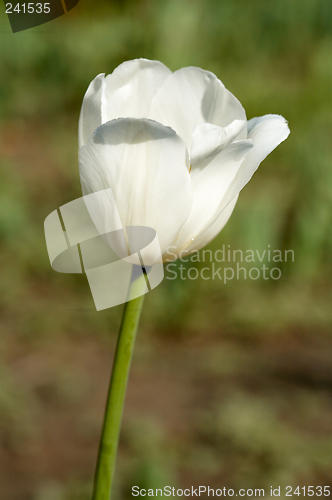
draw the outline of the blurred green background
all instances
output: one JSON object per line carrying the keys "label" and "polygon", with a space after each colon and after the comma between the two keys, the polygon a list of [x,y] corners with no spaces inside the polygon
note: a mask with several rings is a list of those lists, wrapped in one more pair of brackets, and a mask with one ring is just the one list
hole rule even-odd
{"label": "blurred green background", "polygon": [[1,251],[0,422],[0,500],[89,500],[109,375],[122,306],[96,313],[85,276],[58,274],[51,269],[44,240],[43,221],[51,211],[81,195],[77,161],[77,124],[82,98],[90,81],[100,72],[110,73],[122,61],[141,56],[160,60],[174,70],[191,64],[214,72],[245,107],[248,118],[269,113],[283,114],[289,122],[291,135],[262,165],[242,194],[228,226],[208,248],[217,249],[225,244],[237,249],[294,249],[295,262],[281,263],[281,280],[234,280],[226,284],[218,280],[166,280],[147,296],[139,332],[128,392],[119,454],[115,499],[131,499],[130,486],[148,487],[205,485],[232,488],[267,488],[281,486],[283,499],[286,486],[330,485],[332,481],[332,353],[331,263],[332,235],[332,4],[331,0],[137,0],[99,1],[83,0],[64,17],[28,31],[11,34],[3,3],[0,8],[0,232]]}

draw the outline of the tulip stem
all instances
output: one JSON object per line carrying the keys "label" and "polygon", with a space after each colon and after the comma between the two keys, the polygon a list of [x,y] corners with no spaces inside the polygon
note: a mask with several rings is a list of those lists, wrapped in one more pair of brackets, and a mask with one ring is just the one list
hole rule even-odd
{"label": "tulip stem", "polygon": [[103,425],[99,448],[98,457],[94,481],[94,487],[92,500],[109,500],[110,498],[113,481],[124,403],[131,362],[132,358],[136,334],[143,304],[146,287],[145,275],[143,274],[131,283],[129,297],[136,297],[126,303],[123,314],[115,353],[111,378],[109,388]]}

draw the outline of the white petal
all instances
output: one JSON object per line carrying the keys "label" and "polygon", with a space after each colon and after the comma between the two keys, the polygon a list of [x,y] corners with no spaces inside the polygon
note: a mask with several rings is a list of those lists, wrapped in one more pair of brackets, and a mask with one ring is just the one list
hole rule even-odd
{"label": "white petal", "polygon": [[244,139],[247,137],[246,122],[243,120],[235,120],[226,127],[221,127],[207,123],[196,126],[192,135],[192,144],[190,154],[190,163],[193,169],[205,159],[210,156],[217,153],[222,149],[223,149],[236,139]]}
{"label": "white petal", "polygon": [[81,184],[84,195],[108,188],[112,190],[121,221],[124,226],[148,226],[156,230],[162,252],[172,243],[190,213],[192,201],[192,193],[190,177],[188,170],[186,147],[181,138],[171,129],[153,121],[144,119],[119,119],[105,123],[97,129],[86,145],[79,150]]}
{"label": "white petal", "polygon": [[102,98],[104,74],[99,74],[90,84],[85,94],[82,105],[79,120],[79,129],[78,131],[79,147],[87,143],[88,140],[96,128],[102,124]]}
{"label": "white petal", "polygon": [[114,72],[106,77],[103,102],[103,123],[121,117],[148,118],[150,104],[153,97],[158,89],[172,72],[159,61],[152,61],[145,59],[137,59],[130,61],[124,62],[115,69]]}
{"label": "white petal", "polygon": [[197,125],[207,122],[222,127],[229,125],[234,119],[246,120],[245,111],[240,103],[213,74],[195,67],[187,67],[179,70],[170,75],[157,92],[152,101],[149,117],[159,122],[172,127],[185,141],[189,150],[191,145],[191,138],[193,130]]}
{"label": "white petal", "polygon": [[187,248],[187,251],[190,252],[201,249],[205,246],[217,236],[224,227],[228,221],[235,207],[238,197],[237,195],[223,210],[216,220],[211,224],[196,238],[195,238]]}
{"label": "white petal", "polygon": [[251,140],[246,140],[233,143],[219,153],[210,161],[203,162],[200,166],[195,168],[191,172],[193,195],[193,203],[190,215],[185,223],[182,227],[175,243],[176,251],[187,248],[220,214],[224,207],[221,208],[221,201],[235,177],[245,157],[252,146]]}
{"label": "white petal", "polygon": [[249,151],[228,190],[222,199],[219,207],[216,211],[216,214],[221,213],[214,218],[209,226],[196,238],[192,242],[187,248],[188,251],[198,250],[207,244],[220,232],[227,222],[233,210],[237,200],[239,192],[249,180],[263,159],[279,144],[289,136],[289,128],[284,118],[278,115],[265,115],[265,116],[253,119],[248,122],[248,138],[252,140],[254,147]]}
{"label": "white petal", "polygon": [[267,115],[255,118],[248,121],[248,138],[252,140],[254,146],[245,159],[224,200],[225,205],[236,196],[240,191],[249,181],[260,164],[266,157],[272,151],[282,142],[287,138],[290,132],[287,122],[281,115]]}

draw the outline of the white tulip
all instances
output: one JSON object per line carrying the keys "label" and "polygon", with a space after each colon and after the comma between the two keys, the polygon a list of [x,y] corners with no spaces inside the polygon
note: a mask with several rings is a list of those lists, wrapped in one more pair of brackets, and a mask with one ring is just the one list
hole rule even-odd
{"label": "white tulip", "polygon": [[173,73],[160,62],[143,59],[124,62],[108,76],[100,74],[90,83],[83,101],[79,122],[79,153],[80,173],[83,195],[111,188],[123,226],[148,226],[154,229],[157,233],[164,260],[168,259],[170,250],[177,255],[182,251],[192,252],[205,246],[222,230],[232,213],[240,191],[248,182],[264,158],[289,136],[289,129],[286,120],[280,115],[267,115],[247,121],[245,112],[241,104],[212,73],[195,67],[183,68]]}

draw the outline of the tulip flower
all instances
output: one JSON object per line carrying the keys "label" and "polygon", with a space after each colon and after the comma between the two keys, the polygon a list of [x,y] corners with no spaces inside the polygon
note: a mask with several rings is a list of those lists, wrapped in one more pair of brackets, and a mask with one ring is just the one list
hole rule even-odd
{"label": "tulip flower", "polygon": [[[264,158],[289,136],[289,129],[284,118],[278,115],[267,115],[247,121],[244,109],[240,103],[212,73],[193,67],[183,68],[173,73],[160,62],[138,59],[121,64],[111,75],[100,74],[90,83],[83,101],[79,122],[79,159],[81,184],[84,195],[111,188],[122,226],[147,226],[156,231],[164,261],[169,260],[170,253],[179,257],[183,251],[189,253],[204,247],[222,230],[232,213],[240,191],[248,182]],[[118,340],[106,409],[94,485],[93,500],[109,500],[113,477],[126,388],[136,332],[144,296],[139,290],[144,282],[142,275],[139,280],[132,279],[133,299],[126,303]],[[106,216],[111,218],[115,215],[105,209]]]}
{"label": "tulip flower", "polygon": [[247,121],[245,111],[241,104],[212,73],[195,67],[183,68],[173,73],[160,62],[143,59],[124,62],[108,76],[100,74],[90,83],[83,101],[79,122],[79,157],[81,182],[84,195],[111,187],[123,226],[148,226],[156,230],[164,261],[169,259],[169,249],[178,256],[185,250],[188,254],[205,246],[220,232],[227,222],[234,208],[240,191],[248,182],[264,158],[289,135],[289,129],[284,117],[277,115],[267,115]]}

